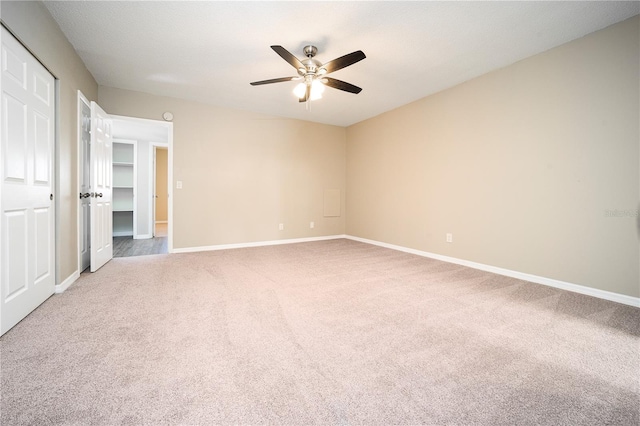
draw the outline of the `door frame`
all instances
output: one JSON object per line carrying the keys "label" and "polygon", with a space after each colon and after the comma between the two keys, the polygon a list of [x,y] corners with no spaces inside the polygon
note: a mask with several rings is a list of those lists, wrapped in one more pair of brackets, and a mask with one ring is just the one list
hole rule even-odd
{"label": "door frame", "polygon": [[[152,188],[152,196],[150,200],[151,223],[152,229],[152,237],[155,237],[156,202],[155,195],[157,191],[156,184],[156,152],[157,148],[168,149],[168,143],[156,142],[150,142],[149,144],[150,154],[149,152],[150,163],[149,167],[150,172],[149,174],[150,188]],[[167,195],[171,186],[169,178],[167,176]],[[169,211],[167,211],[167,230],[170,222]],[[169,162],[167,154],[167,172],[168,176]],[[169,201],[167,207],[169,207]]]}

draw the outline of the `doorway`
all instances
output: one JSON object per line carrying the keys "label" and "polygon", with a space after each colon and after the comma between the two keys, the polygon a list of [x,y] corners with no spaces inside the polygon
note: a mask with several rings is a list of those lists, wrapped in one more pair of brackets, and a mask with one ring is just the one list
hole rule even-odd
{"label": "doorway", "polygon": [[[114,116],[114,124],[113,128],[114,140],[124,140],[135,141],[135,152],[134,179],[133,188],[134,200],[132,208],[134,217],[135,228],[131,235],[114,235],[114,257],[125,257],[142,255],[165,254],[170,251],[170,208],[168,200],[170,190],[168,177],[170,166],[169,162],[170,140],[172,133],[172,127],[171,123],[127,117]],[[157,213],[159,206],[156,200],[165,201],[160,207],[161,221],[160,227],[165,229],[159,233],[156,229]],[[161,182],[156,181],[159,149],[165,150],[160,153],[162,171],[160,173]]]}
{"label": "doorway", "polygon": [[168,148],[163,145],[153,145],[154,152],[153,157],[154,163],[152,169],[154,173],[153,179],[154,187],[154,201],[153,209],[154,237],[167,237],[168,233],[168,168]]}

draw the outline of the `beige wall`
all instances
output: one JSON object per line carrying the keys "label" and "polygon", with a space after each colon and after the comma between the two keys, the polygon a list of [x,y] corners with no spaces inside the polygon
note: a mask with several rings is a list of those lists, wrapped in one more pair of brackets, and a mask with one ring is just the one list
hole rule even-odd
{"label": "beige wall", "polygon": [[167,189],[168,171],[168,149],[156,148],[156,174],[155,191],[156,195],[155,202],[155,218],[156,222],[166,222],[168,218],[168,201],[166,187]]}
{"label": "beige wall", "polygon": [[[77,270],[77,183],[76,90],[80,89],[91,100],[97,99],[109,113],[156,119],[166,110],[174,113],[174,180],[183,180],[184,190],[174,190],[174,246],[178,248],[340,234],[344,233],[629,295],[640,297],[639,228],[634,212],[640,207],[639,22],[638,17],[353,126],[348,129],[221,108],[186,101],[97,86],[95,82],[44,7],[39,2],[1,2],[1,19],[59,80],[59,138],[57,146],[57,283],[61,282]],[[348,189],[347,217],[323,218],[323,190],[340,189],[343,204]],[[443,242],[446,232],[454,233],[453,244]],[[277,223],[285,223],[285,231],[278,231]]]}
{"label": "beige wall", "polygon": [[98,92],[97,84],[44,6],[39,2],[12,2],[3,0],[0,11],[2,21],[18,38],[48,69],[58,81],[57,93],[59,97],[56,156],[56,205],[57,209],[56,262],[56,283],[60,283],[78,270],[77,201],[77,90],[81,90],[89,100],[96,100]]}
{"label": "beige wall", "polygon": [[[150,119],[161,119],[163,111],[174,113],[173,170],[173,224],[174,248],[182,248],[343,234],[345,230],[345,216],[323,218],[323,189],[340,189],[344,200],[346,172],[345,167],[346,128],[339,127],[221,108],[194,102],[100,86],[99,91],[99,103],[108,113]],[[174,189],[178,180],[183,181],[183,189]],[[278,231],[278,223],[284,223],[284,231]],[[315,221],[315,229],[308,227],[311,221]]]}
{"label": "beige wall", "polygon": [[[639,62],[639,21],[637,17],[353,126],[347,129],[347,234],[637,297],[640,296],[638,210],[640,206],[639,167]],[[607,217],[607,210],[626,212],[623,217]],[[453,243],[445,243],[445,233],[453,233]]]}

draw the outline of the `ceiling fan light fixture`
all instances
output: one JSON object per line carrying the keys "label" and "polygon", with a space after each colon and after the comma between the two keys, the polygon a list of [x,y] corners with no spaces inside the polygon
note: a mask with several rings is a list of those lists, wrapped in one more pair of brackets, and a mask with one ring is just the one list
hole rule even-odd
{"label": "ceiling fan light fixture", "polygon": [[277,78],[273,79],[257,81],[249,83],[254,86],[305,79],[297,85],[293,90],[294,95],[299,98],[299,102],[306,102],[309,109],[308,101],[320,99],[325,89],[325,85],[338,90],[356,94],[360,93],[362,89],[349,83],[329,77],[325,77],[325,75],[354,64],[366,58],[365,54],[361,51],[356,51],[323,64],[314,57],[317,52],[317,48],[310,45],[304,48],[305,59],[301,61],[283,47],[278,45],[272,45],[271,48],[281,57],[296,69],[298,76]]}
{"label": "ceiling fan light fixture", "polygon": [[316,79],[310,83],[302,82],[296,85],[293,91],[294,95],[300,99],[304,98],[306,93],[307,84],[310,84],[310,88],[311,87],[309,100],[316,100],[321,99],[323,94],[325,90],[325,86],[321,81]]}

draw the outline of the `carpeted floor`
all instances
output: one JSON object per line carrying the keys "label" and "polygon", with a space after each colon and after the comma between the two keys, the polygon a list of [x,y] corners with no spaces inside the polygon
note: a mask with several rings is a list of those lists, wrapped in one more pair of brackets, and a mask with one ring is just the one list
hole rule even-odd
{"label": "carpeted floor", "polygon": [[66,293],[54,296],[0,339],[1,397],[0,423],[4,425],[48,424],[99,425],[126,424],[276,424],[299,425],[315,424],[542,425],[638,425],[640,421],[640,309],[348,240],[329,241],[201,253],[115,258],[95,274],[84,274]]}

